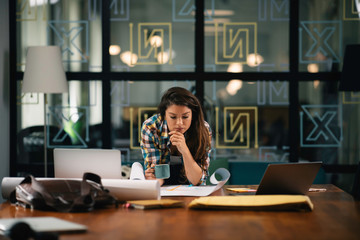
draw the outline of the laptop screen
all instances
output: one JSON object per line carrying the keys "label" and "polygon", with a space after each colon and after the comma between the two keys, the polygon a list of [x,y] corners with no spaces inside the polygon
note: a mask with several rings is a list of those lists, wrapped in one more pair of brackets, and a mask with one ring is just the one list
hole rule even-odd
{"label": "laptop screen", "polygon": [[308,191],[315,179],[320,168],[322,164],[321,162],[313,162],[309,163],[298,163],[276,164],[269,164],[265,172],[257,190],[256,194],[299,194],[306,195]]}
{"label": "laptop screen", "polygon": [[122,179],[121,166],[121,154],[120,150],[110,149],[75,149],[55,148],[54,151],[54,166],[55,178],[82,178],[85,172],[89,172],[94,173],[98,175],[103,179]]}

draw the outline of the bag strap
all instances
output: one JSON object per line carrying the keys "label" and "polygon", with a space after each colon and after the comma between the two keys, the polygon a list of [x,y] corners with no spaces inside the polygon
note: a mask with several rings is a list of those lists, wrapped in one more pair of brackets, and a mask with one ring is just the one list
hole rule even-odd
{"label": "bag strap", "polygon": [[[15,203],[17,202],[16,195],[16,189],[14,189],[10,194],[10,198],[9,198],[11,203]],[[30,175],[26,176],[19,184],[19,185],[23,183],[31,183],[32,181]]]}
{"label": "bag strap", "polygon": [[86,179],[84,180],[89,180],[94,182],[97,183],[102,186],[101,177],[99,175],[89,172],[85,172],[83,175],[83,180]]}
{"label": "bag strap", "polygon": [[[31,184],[31,188],[39,193],[45,198],[52,198],[51,196],[45,189],[32,175],[27,175],[19,184],[19,185],[24,184]],[[15,191],[14,192],[15,194]],[[15,195],[14,196],[15,198]]]}
{"label": "bag strap", "polygon": [[89,172],[85,172],[83,175],[83,180],[82,185],[85,182],[87,183],[87,187],[89,187],[90,189],[89,182],[88,184],[86,181],[88,180],[92,181],[97,184],[101,191],[105,194],[110,198],[111,198],[113,203],[114,203],[116,208],[118,207],[119,203],[119,202],[116,197],[115,197],[111,194],[110,194],[109,190],[104,187],[102,183],[101,178],[99,175]]}
{"label": "bag strap", "polygon": [[45,200],[47,199],[51,199],[49,200],[53,201],[52,195],[35,179],[33,175],[30,175],[26,177],[20,184],[25,183],[27,183],[31,184],[32,189],[36,191],[41,194],[44,198]]}
{"label": "bag strap", "polygon": [[98,184],[98,185],[102,191],[107,192],[105,193],[109,193],[109,190],[104,187],[102,183],[101,178],[99,175],[89,172],[85,172],[83,175],[83,182],[84,180],[86,181],[88,180],[93,182],[97,184]]}

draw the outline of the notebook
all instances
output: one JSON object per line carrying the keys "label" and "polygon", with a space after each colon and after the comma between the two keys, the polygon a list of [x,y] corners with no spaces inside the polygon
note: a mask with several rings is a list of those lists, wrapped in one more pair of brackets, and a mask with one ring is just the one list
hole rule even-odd
{"label": "notebook", "polygon": [[168,208],[184,207],[184,203],[182,200],[166,199],[151,199],[149,200],[137,200],[127,201],[127,202],[129,205],[129,207],[137,209],[144,209],[142,210],[149,209]]}
{"label": "notebook", "polygon": [[28,224],[34,231],[39,232],[56,232],[60,233],[71,232],[82,232],[87,231],[87,227],[84,225],[57,218],[53,217],[26,217],[24,218],[4,218],[0,219],[0,232],[4,232],[8,230],[15,224],[19,222],[24,222]]}
{"label": "notebook", "polygon": [[322,164],[321,162],[314,162],[310,163],[297,163],[275,164],[269,164],[262,178],[258,188],[255,195],[270,194],[297,194],[306,195],[309,189],[314,181],[319,170]]}
{"label": "notebook", "polygon": [[90,172],[94,173],[98,175],[103,179],[122,179],[121,164],[121,154],[120,150],[110,149],[75,149],[55,148],[54,151],[54,168],[55,178],[82,178],[84,172]]}

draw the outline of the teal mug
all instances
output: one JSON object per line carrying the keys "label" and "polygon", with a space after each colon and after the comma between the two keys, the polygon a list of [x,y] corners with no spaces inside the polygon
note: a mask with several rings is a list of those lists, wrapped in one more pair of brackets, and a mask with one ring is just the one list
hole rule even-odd
{"label": "teal mug", "polygon": [[170,177],[170,169],[169,164],[159,164],[155,165],[155,177],[158,179],[166,179]]}

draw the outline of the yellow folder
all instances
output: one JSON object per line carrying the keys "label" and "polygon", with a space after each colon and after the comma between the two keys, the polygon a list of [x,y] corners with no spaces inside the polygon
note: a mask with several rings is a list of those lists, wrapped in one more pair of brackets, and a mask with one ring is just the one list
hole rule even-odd
{"label": "yellow folder", "polygon": [[196,199],[191,202],[188,207],[194,209],[208,209],[241,210],[247,210],[270,211],[312,211],[314,207],[309,197],[305,195],[245,195],[243,196],[219,196],[201,197]]}

